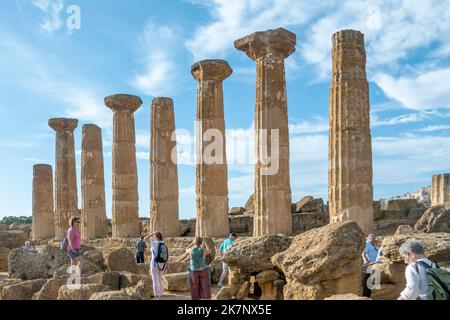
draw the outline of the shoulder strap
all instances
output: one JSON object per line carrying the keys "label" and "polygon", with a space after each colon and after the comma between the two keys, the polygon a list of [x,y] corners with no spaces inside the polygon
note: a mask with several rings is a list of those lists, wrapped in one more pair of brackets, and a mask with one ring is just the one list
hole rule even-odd
{"label": "shoulder strap", "polygon": [[379,248],[378,250],[378,246],[377,248],[373,242],[371,242],[372,245],[377,252],[378,252]]}

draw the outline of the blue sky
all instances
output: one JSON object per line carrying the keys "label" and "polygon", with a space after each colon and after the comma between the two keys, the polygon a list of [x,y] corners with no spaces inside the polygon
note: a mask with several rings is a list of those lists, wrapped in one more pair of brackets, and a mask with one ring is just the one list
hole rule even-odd
{"label": "blue sky", "polygon": [[[38,163],[54,164],[54,132],[47,125],[48,118],[65,116],[79,119],[76,137],[78,177],[80,173],[81,128],[83,124],[94,123],[102,126],[104,139],[107,215],[111,217],[111,139],[112,113],[103,104],[103,97],[116,93],[138,94],[145,103],[136,114],[137,147],[139,182],[140,216],[149,217],[149,113],[151,97],[168,96],[174,98],[176,126],[193,134],[196,108],[196,82],[190,74],[190,66],[200,59],[222,58],[229,62],[234,72],[224,83],[225,120],[230,136],[252,139],[255,87],[255,64],[244,54],[233,47],[233,40],[256,31],[283,27],[297,34],[297,50],[286,62],[288,105],[291,140],[291,184],[294,202],[306,195],[327,198],[328,106],[331,63],[330,59],[331,37],[335,31],[348,28],[359,30],[365,34],[367,55],[367,72],[370,88],[374,177],[374,195],[376,199],[398,195],[430,184],[432,173],[450,172],[450,1],[323,1],[319,4],[313,1],[277,0],[174,0],[170,1],[124,0],[7,0],[0,3],[0,217],[10,215],[31,215],[32,165]],[[253,191],[253,165],[229,165],[229,190],[230,206],[242,206]],[[179,165],[180,217],[195,217],[195,165]],[[67,29],[66,20],[72,15],[66,11],[72,5],[78,6],[81,14],[81,29]],[[237,149],[236,154],[246,151]]]}

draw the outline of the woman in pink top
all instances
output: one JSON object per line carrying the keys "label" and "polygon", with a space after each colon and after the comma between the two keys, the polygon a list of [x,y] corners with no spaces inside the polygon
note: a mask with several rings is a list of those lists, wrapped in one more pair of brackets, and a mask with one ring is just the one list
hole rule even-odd
{"label": "woman in pink top", "polygon": [[80,247],[80,219],[77,217],[71,217],[69,221],[70,226],[67,232],[67,238],[68,242],[67,249],[67,253],[71,261],[71,269],[70,273],[72,274],[76,272],[77,265],[80,269],[80,275],[81,273],[81,268],[83,261],[83,259]]}

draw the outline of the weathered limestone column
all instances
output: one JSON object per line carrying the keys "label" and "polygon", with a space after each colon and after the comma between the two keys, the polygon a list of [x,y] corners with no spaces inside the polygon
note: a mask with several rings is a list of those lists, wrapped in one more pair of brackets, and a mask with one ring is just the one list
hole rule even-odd
{"label": "weathered limestone column", "polygon": [[54,207],[53,198],[53,177],[51,165],[43,164],[38,164],[33,166],[33,179],[32,202],[32,240],[41,240],[55,237]]}
{"label": "weathered limestone column", "polygon": [[138,183],[136,157],[134,113],[142,104],[142,100],[136,96],[121,94],[105,97],[105,105],[113,111],[113,139],[112,162],[112,187],[113,191],[112,210],[112,236],[117,238],[134,237],[139,236],[140,232],[140,228],[138,202]]}
{"label": "weathered limestone column", "polygon": [[93,124],[85,124],[82,129],[82,145],[81,168],[82,215],[81,220],[81,232],[83,239],[106,238],[107,234],[106,225],[105,189],[103,154],[102,133],[101,128]]}
{"label": "weathered limestone column", "polygon": [[364,45],[364,37],[361,32],[350,30],[344,30],[334,34],[332,40],[332,81],[330,91],[330,120],[329,143],[329,185],[328,189],[329,201],[330,222],[337,222],[349,220],[355,220],[366,234],[372,231],[373,225],[373,197],[372,174],[372,155],[370,125],[369,89],[365,71],[366,55]]}
{"label": "weathered limestone column", "polygon": [[196,193],[197,210],[196,229],[196,236],[223,237],[229,235],[228,204],[228,178],[226,156],[225,127],[224,116],[223,91],[222,82],[232,74],[232,70],[227,62],[223,60],[204,60],[194,64],[191,71],[192,75],[198,82],[196,129],[197,140]]}
{"label": "weathered limestone column", "polygon": [[432,206],[443,204],[448,201],[450,201],[450,174],[437,174],[432,176],[431,198],[431,202]]}
{"label": "weathered limestone column", "polygon": [[296,35],[282,28],[255,33],[235,41],[234,46],[256,62],[256,93],[255,116],[255,146],[256,156],[255,175],[254,212],[254,225],[253,236],[272,234],[290,234],[292,230],[291,205],[291,194],[289,168],[289,137],[287,107],[285,72],[285,59],[295,51]]}
{"label": "weathered limestone column", "polygon": [[76,172],[74,138],[74,130],[78,125],[78,120],[74,119],[56,118],[49,120],[48,125],[56,131],[55,182],[55,239],[61,240],[66,236],[69,220],[71,216],[79,216]]}
{"label": "weathered limestone column", "polygon": [[160,97],[152,100],[151,113],[151,141],[150,164],[150,211],[150,226],[151,232],[160,231],[166,237],[176,237],[180,236],[179,221],[179,212],[178,199],[179,195],[177,163],[172,161],[172,153],[176,162],[176,140],[172,140],[172,135],[175,131],[175,121],[173,103],[172,99]]}

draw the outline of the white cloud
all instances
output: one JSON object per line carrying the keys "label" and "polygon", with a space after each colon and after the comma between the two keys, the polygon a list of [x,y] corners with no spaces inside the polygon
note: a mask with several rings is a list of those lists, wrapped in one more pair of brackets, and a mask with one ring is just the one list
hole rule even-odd
{"label": "white cloud", "polygon": [[13,83],[26,89],[41,94],[58,102],[61,106],[63,110],[57,114],[48,116],[64,116],[77,118],[77,119],[94,123],[102,127],[112,127],[112,112],[104,106],[104,100],[101,94],[104,90],[94,83],[85,78],[77,77],[73,71],[68,69],[56,58],[48,55],[33,47],[18,37],[6,32],[2,32],[3,40],[0,44],[0,49],[4,54],[7,62],[0,62],[0,73],[8,75],[8,83]]}
{"label": "white cloud", "polygon": [[321,3],[308,3],[299,1],[281,0],[213,0],[210,2],[198,1],[194,1],[194,4],[203,6],[207,9],[214,20],[209,24],[198,27],[193,36],[185,42],[185,46],[191,51],[195,60],[205,59],[213,57],[218,58],[223,58],[232,50],[234,40],[256,31],[303,24],[310,20],[313,13],[318,13],[323,6]]}
{"label": "white cloud", "polygon": [[426,132],[430,132],[446,130],[450,129],[450,125],[432,125],[422,128],[417,130],[417,131]]}
{"label": "white cloud", "polygon": [[46,16],[41,23],[40,26],[43,30],[51,34],[58,30],[62,27],[63,23],[61,17],[61,13],[64,8],[64,4],[63,0],[32,0],[32,4],[43,12],[44,12]]}
{"label": "white cloud", "polygon": [[175,54],[174,50],[176,43],[176,33],[171,27],[164,25],[158,26],[151,19],[146,25],[142,33],[139,37],[139,47],[140,63],[144,65],[144,72],[136,75],[132,81],[132,85],[143,92],[151,96],[172,95],[175,87],[176,73],[177,67],[175,63]]}
{"label": "white cloud", "polygon": [[442,108],[450,108],[450,83],[442,79],[450,79],[450,68],[431,70],[431,71],[416,75],[408,76],[403,76],[396,78],[388,74],[382,73],[377,74],[374,79],[378,86],[385,92],[387,96],[402,103],[402,105],[408,108],[418,110]]}
{"label": "white cloud", "polygon": [[289,130],[290,134],[318,133],[327,132],[328,132],[329,128],[329,124],[328,119],[325,119],[321,117],[316,117],[315,119],[314,117],[314,122],[310,122],[304,121],[300,123],[294,123],[289,125]]}
{"label": "white cloud", "polygon": [[405,114],[398,116],[390,118],[384,119],[379,119],[379,117],[375,114],[371,116],[371,126],[373,127],[390,125],[394,125],[410,123],[419,122],[426,120],[432,117],[432,113],[428,112],[421,112],[417,113],[413,113]]}

